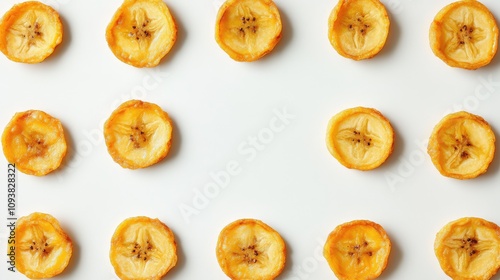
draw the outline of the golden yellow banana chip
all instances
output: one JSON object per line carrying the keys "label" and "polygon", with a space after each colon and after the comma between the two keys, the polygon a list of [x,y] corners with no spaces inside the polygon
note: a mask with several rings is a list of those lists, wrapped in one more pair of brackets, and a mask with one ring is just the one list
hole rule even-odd
{"label": "golden yellow banana chip", "polygon": [[36,110],[29,110],[24,112],[16,113],[4,130],[2,136],[2,144],[4,154],[8,162],[15,164],[17,169],[26,174],[40,176],[45,175],[57,169],[61,164],[67,152],[67,146],[63,129],[61,122],[55,118],[42,111]]}
{"label": "golden yellow banana chip", "polygon": [[161,0],[125,0],[121,6],[114,15],[106,30],[106,38],[109,46],[115,56],[120,60],[130,65],[137,67],[153,67],[158,65],[163,57],[168,54],[175,42],[177,37],[177,26],[166,4]]}
{"label": "golden yellow banana chip", "polygon": [[486,172],[494,157],[495,149],[495,136],[490,126],[482,117],[463,111],[447,115],[436,125],[429,140],[428,147],[428,151],[433,163],[440,173],[445,176],[458,179],[472,179]]}
{"label": "golden yellow banana chip", "polygon": [[336,51],[343,56],[355,60],[369,59],[379,53],[384,46],[389,33],[390,23],[389,17],[384,5],[378,0],[339,0],[338,4],[335,6],[330,15],[328,25],[328,34],[330,42]]}
{"label": "golden yellow banana chip", "polygon": [[9,59],[16,62],[29,63],[37,63],[41,62],[51,55],[56,47],[62,42],[63,32],[63,28],[58,12],[49,6],[37,1],[27,1],[13,6],[3,17],[0,22],[0,51]]}
{"label": "golden yellow banana chip", "polygon": [[453,279],[474,280],[487,280],[497,273],[500,266],[500,227],[493,223],[480,218],[472,217],[465,217],[451,222],[446,225],[437,233],[434,245],[435,254],[443,271]]}
{"label": "golden yellow banana chip", "polygon": [[325,244],[323,253],[330,267],[339,280],[375,279],[383,272],[387,265],[391,249],[391,242],[383,227],[376,223],[366,220],[355,220],[337,226],[329,235]]}
{"label": "golden yellow banana chip", "polygon": [[159,280],[177,264],[177,249],[174,234],[166,225],[159,220],[142,216],[125,219],[117,228],[112,236],[110,252],[110,260],[118,277],[122,280]]}
{"label": "golden yellow banana chip", "polygon": [[498,42],[498,29],[496,21],[494,17],[485,5],[475,0],[461,0],[449,4],[439,11],[431,25],[429,35],[430,45],[434,54],[450,66],[473,70],[489,64],[495,55],[497,50]]}
{"label": "golden yellow banana chip", "polygon": [[248,62],[257,60],[272,51],[281,38],[282,24],[278,8],[272,0],[227,0],[220,8],[217,17],[216,23],[215,38],[220,47],[233,59],[237,61],[244,61]]}
{"label": "golden yellow banana chip", "polygon": [[162,110],[158,105],[151,103],[138,100],[130,100],[120,105],[111,115],[104,125],[104,135],[108,151],[113,160],[125,168],[133,169],[144,168],[155,164],[165,158],[170,149],[173,128],[172,123],[167,113]]}
{"label": "golden yellow banana chip", "polygon": [[326,141],[329,152],[343,165],[348,168],[363,170],[371,170],[381,165],[389,156],[392,153],[394,144],[394,132],[390,123],[380,112],[372,108],[358,107],[354,107],[343,111],[333,116],[329,122],[327,132]]}
{"label": "golden yellow banana chip", "polygon": [[221,268],[226,275],[233,280],[243,280],[254,279],[271,280],[277,278],[284,268],[286,259],[286,250],[284,241],[279,233],[266,224],[259,220],[251,219],[241,219],[233,222],[228,225],[220,232],[217,244],[216,251],[217,259]]}
{"label": "golden yellow banana chip", "polygon": [[51,278],[63,272],[69,263],[72,256],[73,248],[73,244],[71,240],[54,217],[48,214],[35,212],[27,216],[19,218],[16,225],[15,234],[15,255],[16,267],[19,272],[31,279]]}

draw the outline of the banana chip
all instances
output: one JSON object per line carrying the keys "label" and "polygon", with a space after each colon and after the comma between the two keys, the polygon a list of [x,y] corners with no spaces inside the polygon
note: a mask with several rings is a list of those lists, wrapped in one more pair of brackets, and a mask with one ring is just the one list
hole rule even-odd
{"label": "banana chip", "polygon": [[389,156],[392,153],[394,144],[394,132],[390,123],[379,111],[371,108],[355,107],[343,111],[332,117],[328,125],[326,141],[328,149],[333,156],[343,165],[348,168],[363,170],[371,170],[381,165]]}
{"label": "banana chip", "polygon": [[23,112],[16,113],[4,130],[2,137],[3,152],[8,162],[15,164],[17,169],[26,174],[40,176],[45,175],[55,170],[59,167],[67,152],[67,146],[63,129],[61,122],[55,118],[42,111],[36,110],[31,110]]}
{"label": "banana chip", "polygon": [[56,47],[62,42],[63,32],[63,27],[58,13],[51,7],[36,1],[28,1],[13,6],[3,17],[0,22],[0,51],[9,59],[16,62],[29,63],[37,63],[41,62],[51,55]]}
{"label": "banana chip", "polygon": [[110,256],[110,260],[118,277],[123,280],[159,280],[177,264],[177,249],[174,235],[172,231],[163,223],[157,219],[153,219],[146,217],[133,217],[125,220],[116,228],[111,241]]}
{"label": "banana chip", "polygon": [[484,66],[490,63],[496,53],[498,44],[498,29],[496,21],[494,17],[486,6],[475,0],[462,0],[452,3],[444,7],[435,17],[431,25],[429,35],[430,45],[434,54],[450,66],[473,70]]}
{"label": "banana chip", "polygon": [[428,151],[433,163],[440,173],[445,176],[458,179],[472,179],[486,172],[494,157],[495,149],[495,136],[490,126],[482,117],[462,111],[445,116],[435,127],[429,140]]}
{"label": "banana chip", "polygon": [[104,125],[104,135],[108,151],[113,160],[125,168],[133,169],[144,168],[157,163],[166,157],[170,149],[172,134],[172,123],[167,113],[162,110],[158,105],[138,100],[130,100],[119,106],[111,115]]}
{"label": "banana chip", "polygon": [[389,33],[390,21],[386,10],[383,4],[378,0],[340,0],[332,11],[329,18],[329,23],[328,34],[330,42],[336,51],[343,56],[355,60],[369,59],[379,53],[384,46]]}
{"label": "banana chip", "polygon": [[125,0],[120,8],[117,10],[107,28],[106,33],[106,38],[109,46],[115,56],[120,60],[130,65],[137,67],[153,67],[158,65],[163,57],[168,54],[175,42],[177,37],[177,26],[166,4],[161,0]]}
{"label": "banana chip", "polygon": [[216,253],[219,264],[225,274],[230,278],[234,280],[245,280],[252,279],[271,280],[276,278],[281,273],[285,266],[286,252],[285,244],[279,233],[261,221],[253,219],[242,219],[233,222],[226,226],[220,233],[217,244]]}
{"label": "banana chip", "polygon": [[339,280],[347,280],[374,279],[381,275],[387,265],[391,249],[391,241],[382,226],[371,221],[365,220],[355,220],[337,226],[329,235],[325,244],[323,253],[330,267]]}
{"label": "banana chip", "polygon": [[220,47],[233,59],[237,61],[244,61],[248,62],[257,60],[272,51],[281,38],[282,24],[278,8],[272,0],[228,0],[220,7],[217,17],[215,35],[216,40]]}
{"label": "banana chip", "polygon": [[487,280],[497,273],[500,267],[500,227],[493,223],[480,218],[472,217],[465,217],[451,222],[446,225],[437,233],[434,245],[434,250],[437,258],[443,271],[453,279],[474,280]]}
{"label": "banana chip", "polygon": [[15,234],[15,245],[16,267],[19,272],[31,279],[51,278],[63,272],[69,263],[72,256],[73,248],[73,244],[71,240],[61,227],[57,219],[50,215],[36,212],[24,217],[19,218],[16,225]]}

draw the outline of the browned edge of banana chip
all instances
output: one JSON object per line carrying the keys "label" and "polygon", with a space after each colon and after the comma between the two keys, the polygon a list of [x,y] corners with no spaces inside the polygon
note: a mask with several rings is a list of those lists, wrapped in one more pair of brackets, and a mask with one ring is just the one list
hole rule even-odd
{"label": "browned edge of banana chip", "polygon": [[271,52],[279,42],[282,36],[282,22],[279,10],[273,0],[227,0],[219,9],[216,20],[215,29],[215,38],[217,43],[233,60],[241,62],[250,62],[258,60]]}
{"label": "browned edge of banana chip", "polygon": [[[5,13],[0,21],[0,50],[10,61],[32,64],[39,63],[43,61],[53,53],[55,49],[63,40],[63,25],[59,13],[50,6],[38,1],[26,1],[14,5],[10,10]],[[29,17],[29,20],[33,20],[33,23],[21,24],[14,26],[20,17]],[[35,19],[37,15],[36,12],[48,18],[48,21],[39,22]],[[34,46],[40,50],[33,52],[29,52]],[[47,28],[54,29],[48,32]],[[20,38],[15,38],[11,36],[17,36]],[[11,46],[11,44],[16,44],[16,46]]]}
{"label": "browned edge of banana chip", "polygon": [[448,223],[437,232],[434,243],[434,252],[436,257],[443,272],[453,279],[466,280],[489,280],[497,273],[500,268],[500,228],[497,224],[479,217],[463,217]]}
{"label": "browned edge of banana chip", "polygon": [[5,128],[2,135],[2,144],[3,152],[8,162],[15,164],[17,170],[29,175],[42,176],[49,174],[59,168],[63,161],[67,153],[67,145],[64,130],[60,120],[40,110],[27,110],[29,111],[19,112],[14,115]]}
{"label": "browned edge of banana chip", "polygon": [[168,226],[157,218],[154,219],[146,216],[129,217],[121,222],[117,227],[111,239],[109,258],[117,276],[122,280],[160,280],[172,269],[176,266],[178,259],[177,245],[174,234]]}
{"label": "browned edge of banana chip", "polygon": [[217,240],[216,253],[217,260],[222,270],[227,276],[233,280],[261,279],[270,280],[274,279],[280,275],[285,266],[287,252],[285,242],[279,233],[268,225],[257,219],[246,218],[234,221],[224,227],[221,231]]}
{"label": "browned edge of banana chip", "polygon": [[[489,165],[494,160],[496,136],[487,121],[480,116],[463,111],[447,114],[434,128],[429,139],[427,151],[436,169],[444,176],[462,180],[475,178],[487,172]],[[475,165],[469,168],[464,164],[468,161]],[[466,127],[477,129],[475,132],[469,132]]]}

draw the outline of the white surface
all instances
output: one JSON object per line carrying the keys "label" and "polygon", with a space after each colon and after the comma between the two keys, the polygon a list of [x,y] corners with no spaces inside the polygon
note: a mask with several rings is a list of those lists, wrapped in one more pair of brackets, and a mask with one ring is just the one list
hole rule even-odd
{"label": "white surface", "polygon": [[[281,233],[288,246],[287,266],[280,279],[336,279],[319,253],[328,234],[338,224],[355,219],[370,219],[383,225],[393,241],[393,248],[387,269],[380,279],[448,279],[441,270],[433,252],[434,235],[447,222],[465,216],[478,216],[500,224],[499,156],[495,158],[487,174],[474,180],[460,181],[443,177],[435,169],[425,151],[425,145],[434,125],[448,112],[464,109],[484,117],[498,134],[500,130],[500,55],[488,67],[475,71],[450,68],[433,55],[428,45],[428,29],[434,15],[450,1],[384,0],[391,17],[391,29],[387,45],[373,60],[356,62],[340,57],[327,40],[327,19],[336,1],[275,0],[282,14],[284,28],[283,39],[272,53],[256,63],[238,63],[231,60],[218,46],[213,37],[215,16],[221,0],[167,0],[179,26],[179,38],[172,51],[159,67],[152,69],[137,69],[121,62],[113,56],[104,39],[105,27],[122,0],[51,0],[64,20],[64,42],[48,60],[38,65],[17,64],[0,55],[0,126],[4,127],[16,111],[42,109],[63,121],[72,150],[61,171],[42,178],[18,174],[18,217],[37,211],[53,214],[74,240],[76,250],[70,266],[58,279],[117,279],[108,258],[109,242],[115,227],[125,218],[140,215],[160,218],[175,232],[180,251],[178,266],[168,274],[167,279],[227,279],[218,266],[214,249],[219,231],[231,221],[246,217],[259,218]],[[125,170],[111,160],[103,143],[102,123],[119,103],[134,97],[157,103],[176,121],[172,152],[161,164],[142,170]],[[377,108],[392,122],[397,134],[395,152],[381,168],[368,172],[349,170],[340,165],[327,151],[324,141],[327,122],[338,111],[359,105]],[[210,174],[220,172],[233,160],[239,167],[239,174],[230,177],[229,184],[199,209],[199,213],[186,219],[179,209],[184,205],[194,207],[192,200],[212,181]],[[250,150],[249,138],[266,133],[278,110],[294,116],[259,150]],[[7,163],[2,155],[0,160],[1,178],[0,204],[2,224],[6,223]],[[0,267],[0,279],[25,279],[22,274],[8,272],[4,255]],[[500,19],[500,1],[483,0],[495,16]],[[5,252],[6,226],[1,226],[0,252]],[[4,14],[17,0],[2,0],[0,10]],[[386,178],[398,175],[402,182],[391,184]]]}

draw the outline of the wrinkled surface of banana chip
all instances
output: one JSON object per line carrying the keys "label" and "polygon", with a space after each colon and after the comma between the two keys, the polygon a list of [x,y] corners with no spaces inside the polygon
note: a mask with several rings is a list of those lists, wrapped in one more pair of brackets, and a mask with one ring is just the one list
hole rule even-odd
{"label": "wrinkled surface of banana chip", "polygon": [[244,61],[248,62],[257,60],[272,51],[279,41],[281,37],[282,25],[280,14],[276,4],[271,0],[227,0],[220,8],[217,16],[215,32],[216,41],[223,50],[233,59],[237,61]]}
{"label": "wrinkled surface of banana chip", "polygon": [[19,272],[31,279],[43,279],[53,277],[63,272],[69,263],[73,252],[73,244],[70,238],[61,227],[57,219],[48,214],[35,212],[27,216],[22,217],[17,220],[15,232],[15,245],[16,267]]}
{"label": "wrinkled surface of banana chip", "polygon": [[496,274],[500,267],[500,227],[492,222],[476,217],[465,217],[448,223],[438,232],[435,239],[434,248],[435,254],[443,271],[453,279],[483,280],[487,280],[491,278]]}
{"label": "wrinkled surface of banana chip", "polygon": [[169,227],[159,220],[143,216],[128,218],[118,225],[112,237],[109,257],[116,274],[122,280],[159,280],[171,270],[177,263],[177,247],[174,235]]}
{"label": "wrinkled surface of banana chip", "polygon": [[486,6],[475,0],[461,0],[452,3],[441,9],[435,17],[431,25],[429,35],[430,45],[434,54],[450,66],[473,70],[484,66],[490,63],[497,51],[498,43],[498,27],[495,18]]}
{"label": "wrinkled surface of banana chip", "polygon": [[40,63],[53,53],[55,48],[62,42],[63,34],[63,27],[58,12],[49,6],[37,1],[27,1],[13,6],[3,17],[0,22],[0,51],[9,59],[16,62],[29,63]]}
{"label": "wrinkled surface of banana chip", "polygon": [[132,169],[145,168],[157,163],[166,157],[171,147],[172,131],[173,130],[172,123],[167,113],[162,110],[158,105],[151,103],[138,100],[130,100],[120,105],[111,115],[105,123],[104,128],[104,136],[108,151],[114,161],[121,165],[122,167]]}
{"label": "wrinkled surface of banana chip", "polygon": [[376,168],[386,161],[392,152],[394,144],[394,132],[389,120],[384,117],[380,112],[372,108],[356,107],[344,110],[332,117],[329,122],[327,130],[326,142],[329,152],[343,165],[348,168],[363,170],[370,170]]}
{"label": "wrinkled surface of banana chip", "polygon": [[177,27],[175,21],[166,4],[161,0],[125,0],[122,5],[115,13],[106,30],[106,37],[109,48],[118,59],[130,65],[137,67],[154,67],[158,65],[163,57],[169,53],[177,38]]}
{"label": "wrinkled surface of banana chip", "polygon": [[224,273],[230,278],[234,280],[260,279],[271,280],[279,276],[284,268],[286,259],[286,249],[284,241],[278,232],[266,224],[259,220],[253,219],[241,219],[233,222],[228,225],[221,231],[217,242],[216,253],[217,259],[220,266]]}
{"label": "wrinkled surface of banana chip", "polygon": [[378,0],[339,0],[338,4],[335,6],[330,15],[328,25],[328,35],[330,42],[336,51],[341,55],[347,58],[358,60],[368,59],[373,57],[381,51],[385,44],[389,33],[390,25],[390,20],[384,5]]}
{"label": "wrinkled surface of banana chip", "polygon": [[329,235],[325,244],[323,254],[330,267],[339,280],[345,280],[374,279],[380,276],[385,269],[387,265],[391,249],[391,242],[387,234],[382,226],[369,220],[355,220],[337,226]]}
{"label": "wrinkled surface of banana chip", "polygon": [[433,163],[440,173],[445,176],[458,179],[472,179],[486,172],[494,157],[495,151],[495,135],[488,123],[482,117],[462,111],[447,115],[436,125],[430,137],[428,145],[428,151]]}
{"label": "wrinkled surface of banana chip", "polygon": [[2,145],[4,154],[8,162],[15,164],[17,169],[26,174],[40,176],[45,175],[59,168],[67,152],[67,144],[65,138],[64,131],[61,122],[57,119],[42,111],[36,110],[28,110],[28,111],[16,113],[5,128],[2,137]]}

